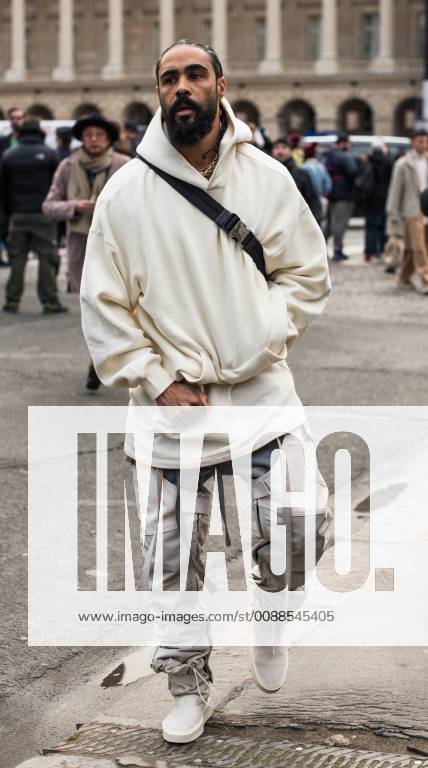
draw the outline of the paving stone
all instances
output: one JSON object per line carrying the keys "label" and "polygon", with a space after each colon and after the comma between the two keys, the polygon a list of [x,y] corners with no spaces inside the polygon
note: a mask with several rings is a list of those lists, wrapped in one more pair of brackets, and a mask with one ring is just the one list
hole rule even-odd
{"label": "paving stone", "polygon": [[75,742],[64,742],[55,749],[62,753],[74,753],[107,756],[117,760],[126,755],[141,756],[148,764],[153,757],[153,766],[160,765],[165,761],[167,768],[195,768],[200,765],[206,768],[290,768],[428,768],[428,760],[410,756],[322,746],[299,744],[285,740],[264,740],[231,736],[220,740],[217,736],[207,735],[190,744],[177,746],[164,743],[159,730],[118,727],[111,724],[92,724],[82,727]]}
{"label": "paving stone", "polygon": [[[354,649],[334,648],[322,648],[322,664],[320,664],[320,649],[312,648],[291,649],[289,671],[286,683],[278,693],[267,697],[250,682],[246,683],[240,697],[231,700],[222,708],[216,711],[212,721],[222,725],[284,727],[295,724],[330,728],[339,733],[343,727],[365,730],[378,734],[417,736],[428,738],[428,711],[426,705],[426,684],[428,676],[426,658],[421,649],[383,649],[383,656],[377,648]],[[390,685],[392,675],[395,693]]]}
{"label": "paving stone", "polygon": [[117,763],[108,759],[100,758],[92,758],[85,756],[78,756],[57,754],[43,757],[35,757],[21,764],[17,768],[117,768]]}

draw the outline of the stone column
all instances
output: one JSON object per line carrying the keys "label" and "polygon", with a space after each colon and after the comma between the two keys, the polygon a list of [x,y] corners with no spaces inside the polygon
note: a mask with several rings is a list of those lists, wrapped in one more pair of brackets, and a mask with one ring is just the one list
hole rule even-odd
{"label": "stone column", "polygon": [[175,5],[174,0],[160,0],[160,52],[162,52],[172,44],[175,40]]}
{"label": "stone column", "polygon": [[393,40],[393,30],[394,0],[379,0],[380,22],[379,51],[378,55],[373,63],[373,68],[380,71],[390,71],[394,69]]}
{"label": "stone column", "polygon": [[5,80],[11,82],[25,79],[26,71],[25,46],[25,0],[11,0],[11,60],[10,67],[5,73]]}
{"label": "stone column", "polygon": [[109,10],[108,31],[108,59],[107,63],[103,69],[102,73],[103,79],[118,79],[122,77],[123,73],[123,0],[109,0],[108,6]]}
{"label": "stone column", "polygon": [[213,33],[212,38],[212,45],[218,56],[225,71],[227,67],[227,57],[228,53],[227,48],[228,29],[227,22],[227,12],[228,0],[212,0],[212,29]]}
{"label": "stone column", "polygon": [[320,57],[315,65],[316,72],[323,74],[332,74],[337,72],[337,0],[322,0],[321,38],[321,50]]}
{"label": "stone column", "polygon": [[266,0],[266,49],[265,58],[260,64],[260,72],[264,74],[274,74],[282,72],[282,25],[281,0]]}
{"label": "stone column", "polygon": [[58,64],[53,73],[53,79],[63,81],[69,81],[74,79],[74,29],[73,6],[73,0],[59,0],[59,20],[58,43]]}

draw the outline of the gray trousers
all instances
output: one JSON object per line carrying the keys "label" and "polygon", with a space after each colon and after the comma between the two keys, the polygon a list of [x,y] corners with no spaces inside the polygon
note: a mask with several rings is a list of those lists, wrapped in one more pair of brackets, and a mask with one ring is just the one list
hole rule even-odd
{"label": "gray trousers", "polygon": [[339,200],[337,201],[330,201],[328,209],[326,239],[333,235],[334,243],[334,251],[343,251],[343,242],[348,224],[353,212],[355,202],[346,200]]}
{"label": "gray trousers", "polygon": [[6,298],[8,302],[18,305],[21,299],[24,289],[24,275],[29,251],[35,251],[39,263],[38,270],[37,291],[39,299],[42,304],[58,304],[56,273],[59,263],[59,257],[55,242],[55,224],[41,213],[16,213],[11,215],[8,242],[8,252],[10,260],[11,271],[6,287]]}
{"label": "gray trousers", "polygon": [[[252,453],[252,497],[255,532],[253,536],[253,558],[255,565],[255,582],[265,592],[281,592],[286,587],[295,590],[304,585],[305,576],[305,518],[304,509],[278,509],[278,523],[288,524],[287,533],[290,543],[291,565],[287,564],[287,572],[280,576],[272,574],[270,563],[270,463],[272,451],[279,447],[285,452],[287,460],[287,491],[292,492],[304,491],[305,485],[304,455],[301,439],[310,439],[304,427],[293,435],[289,434]],[[212,677],[209,661],[211,645],[189,647],[158,646],[155,651],[151,666],[154,671],[168,673],[169,688],[173,696],[197,693],[207,694]],[[179,529],[176,513],[177,486],[176,481],[176,471],[164,470],[162,482],[163,503],[162,507],[164,546],[164,553],[169,552],[164,575],[164,589],[178,589],[180,572]],[[143,589],[151,589],[153,576],[151,559],[156,547],[159,501],[155,490],[157,470],[152,469],[148,509],[142,548],[144,564]],[[209,528],[209,513],[212,491],[208,491],[202,486],[198,491],[196,505],[196,519],[191,546],[191,559],[197,566],[200,562]],[[328,506],[328,490],[322,477],[317,468],[316,489],[316,562],[320,558],[326,546],[326,532],[331,518]],[[190,563],[186,588],[192,590],[201,588],[202,582],[198,569],[192,568]],[[224,468],[226,474],[232,469],[230,463]],[[134,466],[134,482],[136,482],[136,470]]]}

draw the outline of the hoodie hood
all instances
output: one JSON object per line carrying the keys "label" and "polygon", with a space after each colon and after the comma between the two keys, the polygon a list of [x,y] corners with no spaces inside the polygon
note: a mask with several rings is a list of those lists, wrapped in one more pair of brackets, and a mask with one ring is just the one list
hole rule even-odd
{"label": "hoodie hood", "polygon": [[137,152],[154,165],[166,172],[203,189],[224,187],[227,180],[227,161],[232,149],[241,143],[248,143],[252,136],[251,129],[242,121],[236,117],[227,99],[223,97],[221,104],[227,116],[228,126],[220,145],[219,160],[211,179],[207,180],[182,156],[169,140],[167,133],[164,129],[160,106],[150,123],[144,136],[137,148]]}

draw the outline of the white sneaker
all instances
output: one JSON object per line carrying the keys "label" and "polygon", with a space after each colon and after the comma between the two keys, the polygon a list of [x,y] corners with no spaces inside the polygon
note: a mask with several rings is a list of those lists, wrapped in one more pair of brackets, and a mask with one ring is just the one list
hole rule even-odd
{"label": "white sneaker", "polygon": [[422,277],[419,273],[415,272],[410,276],[409,281],[418,293],[424,294],[428,294],[428,284]]}
{"label": "white sneaker", "polygon": [[274,693],[278,691],[285,681],[288,669],[288,648],[283,646],[253,646],[251,650],[252,672],[254,681],[259,689],[266,693]]}
{"label": "white sneaker", "polygon": [[213,709],[208,698],[206,704],[198,694],[188,694],[186,695],[174,696],[174,705],[171,711],[164,719],[162,723],[163,737],[165,741],[173,743],[188,743],[193,741],[200,737],[204,731],[204,725],[212,713]]}

